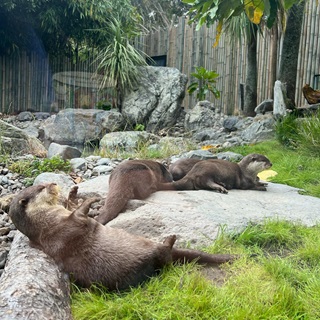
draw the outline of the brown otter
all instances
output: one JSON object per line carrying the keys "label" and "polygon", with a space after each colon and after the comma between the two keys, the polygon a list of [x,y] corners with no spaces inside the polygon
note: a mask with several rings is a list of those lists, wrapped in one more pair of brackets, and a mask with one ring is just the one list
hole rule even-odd
{"label": "brown otter", "polygon": [[249,154],[242,159],[238,164],[225,160],[214,159],[208,160],[204,160],[197,162],[185,176],[180,180],[169,183],[164,183],[159,186],[161,190],[172,190],[173,187],[176,190],[197,190],[201,189],[210,190],[214,190],[223,193],[228,193],[227,190],[234,189],[251,189],[255,190],[266,191],[266,183],[259,182],[258,173],[271,167],[273,165],[268,158],[260,154]]}
{"label": "brown otter", "polygon": [[190,171],[195,164],[203,160],[196,158],[182,158],[170,164],[169,168],[169,172],[170,172],[172,176],[174,181],[180,180],[182,178]]}
{"label": "brown otter", "polygon": [[173,261],[190,261],[196,259],[200,263],[214,265],[228,262],[236,257],[229,254],[209,254],[196,250],[172,248],[177,237],[171,235],[162,243],[158,243],[143,237],[131,234],[121,229],[116,229],[106,226],[87,216],[90,205],[99,199],[93,198],[85,200],[80,207],[71,212],[56,202],[59,194],[57,185],[52,183],[32,186],[21,191],[13,200],[10,207],[9,215],[17,228],[28,237],[33,246],[43,251],[54,259],[57,264],[65,271],[71,274],[79,285],[87,287],[94,283],[100,284],[111,290],[120,290],[135,286],[146,280],[167,264]]}
{"label": "brown otter", "polygon": [[156,161],[148,160],[129,160],[121,163],[114,169],[110,176],[109,185],[109,191],[106,198],[104,206],[99,211],[99,216],[96,218],[98,222],[105,224],[115,218],[123,210],[130,199],[136,199],[143,200],[159,189],[159,184],[166,182],[172,182],[173,180],[171,175],[164,165]]}

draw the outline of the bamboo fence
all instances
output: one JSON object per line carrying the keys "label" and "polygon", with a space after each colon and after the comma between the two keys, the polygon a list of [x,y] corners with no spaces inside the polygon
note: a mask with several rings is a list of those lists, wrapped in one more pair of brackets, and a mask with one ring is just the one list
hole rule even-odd
{"label": "bamboo fence", "polygon": [[[12,113],[25,110],[48,111],[52,110],[52,105],[59,108],[72,107],[94,107],[99,100],[104,98],[98,91],[96,86],[92,85],[92,78],[87,74],[92,74],[96,68],[93,56],[88,56],[86,60],[81,62],[73,62],[66,58],[58,58],[45,55],[20,53],[22,54],[10,57],[0,56],[0,111],[4,113]],[[178,23],[164,30],[160,28],[148,34],[143,35],[136,39],[134,45],[151,57],[166,56],[167,66],[176,68],[189,77],[191,72],[195,71],[195,66],[202,66],[209,70],[214,70],[219,74],[216,85],[221,92],[221,97],[217,99],[210,95],[206,97],[225,114],[237,114],[241,112],[240,86],[245,83],[246,73],[246,43],[233,43],[226,35],[222,35],[217,46],[213,47],[216,36],[216,26],[209,27],[204,26],[197,32],[194,24],[189,25],[187,17],[180,17]],[[306,103],[301,90],[304,84],[309,83],[312,87],[320,89],[320,58],[320,18],[320,6],[314,1],[308,1],[306,5],[301,36],[296,85],[296,103],[299,107]],[[257,42],[258,86],[258,104],[264,100],[273,97],[273,88],[279,66],[283,36],[277,29],[273,28],[258,35]],[[191,108],[196,104],[196,98],[187,94],[182,104],[186,109]],[[68,76],[68,72],[76,72],[76,77]]]}

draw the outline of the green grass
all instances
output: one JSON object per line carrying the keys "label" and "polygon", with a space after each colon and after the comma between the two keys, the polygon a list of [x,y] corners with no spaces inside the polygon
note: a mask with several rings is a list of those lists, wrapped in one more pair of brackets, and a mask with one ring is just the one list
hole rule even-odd
{"label": "green grass", "polygon": [[153,278],[142,286],[123,293],[111,293],[105,290],[94,288],[90,291],[73,287],[72,302],[73,315],[75,320],[86,319],[158,319],[264,319],[320,319],[320,225],[310,228],[301,225],[283,221],[266,220],[263,224],[248,226],[242,233],[234,235],[222,232],[220,236],[212,247],[206,249],[210,252],[236,252],[242,257],[235,262],[222,266],[225,279],[223,285],[218,286],[201,272],[202,268],[194,264],[169,266],[157,277]]}
{"label": "green grass", "polygon": [[[157,277],[153,278],[142,286],[122,293],[113,293],[99,289],[83,290],[73,287],[72,298],[72,312],[75,320],[108,319],[178,319],[292,319],[315,320],[320,318],[320,225],[309,227],[285,221],[267,220],[261,224],[252,224],[239,234],[227,234],[222,227],[219,238],[210,247],[202,249],[213,253],[218,252],[238,254],[242,257],[233,263],[220,266],[224,274],[222,286],[220,278],[219,285],[211,279],[206,277],[201,268],[195,264],[169,266]],[[274,163],[272,169],[279,173],[271,181],[304,189],[306,194],[320,197],[320,158],[304,148],[285,147],[275,140],[257,144],[232,148],[232,151],[245,155],[249,153],[263,153]]]}

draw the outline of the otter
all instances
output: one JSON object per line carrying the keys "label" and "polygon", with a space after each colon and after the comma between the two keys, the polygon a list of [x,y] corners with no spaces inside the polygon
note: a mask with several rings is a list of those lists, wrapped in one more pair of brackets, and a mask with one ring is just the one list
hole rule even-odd
{"label": "otter", "polygon": [[[91,205],[100,198],[90,198],[85,200],[76,210],[70,211],[58,203],[59,191],[56,183],[36,185],[26,188],[16,195],[10,206],[9,215],[18,230],[28,237],[32,246],[41,250],[53,258],[62,270],[70,274],[79,286],[88,287],[92,284],[99,284],[111,290],[124,290],[142,283],[159,271],[167,264],[177,261],[182,263],[195,260],[199,263],[215,265],[231,261],[237,257],[230,254],[210,254],[195,250],[174,248],[173,246],[176,240],[176,235],[168,236],[163,243],[158,243],[147,238],[131,234],[121,229],[112,228],[101,224],[87,215]],[[75,194],[74,190],[71,198],[74,198]]]}
{"label": "otter", "polygon": [[202,161],[202,159],[194,158],[182,158],[170,164],[169,168],[169,172],[170,172],[172,176],[174,181],[180,180],[181,179],[191,170],[194,165],[200,161]]}
{"label": "otter", "polygon": [[173,181],[172,176],[163,164],[152,160],[128,160],[119,164],[111,173],[109,181],[109,190],[103,206],[99,211],[99,215],[96,219],[99,223],[105,224],[118,216],[120,212],[124,209],[129,200],[134,199],[143,200],[159,189],[160,184]]}
{"label": "otter", "polygon": [[262,171],[270,168],[272,164],[268,158],[260,154],[249,154],[242,159],[239,163],[235,163],[225,160],[216,159],[204,160],[197,162],[185,176],[180,180],[169,183],[164,183],[159,186],[162,190],[198,190],[200,189],[217,191],[223,193],[228,193],[228,190],[233,189],[241,189],[245,190],[249,189],[254,190],[266,191],[266,187],[267,183],[260,182],[257,174]]}

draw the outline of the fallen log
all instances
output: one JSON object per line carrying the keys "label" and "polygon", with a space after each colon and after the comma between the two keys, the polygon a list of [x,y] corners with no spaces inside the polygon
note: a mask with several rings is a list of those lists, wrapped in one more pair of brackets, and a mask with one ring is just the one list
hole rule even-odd
{"label": "fallen log", "polygon": [[45,320],[67,320],[72,319],[70,304],[70,283],[67,275],[61,272],[53,260],[41,251],[30,247],[28,238],[17,231],[12,244],[4,271],[0,279],[0,308],[1,320],[24,320],[28,319]]}

